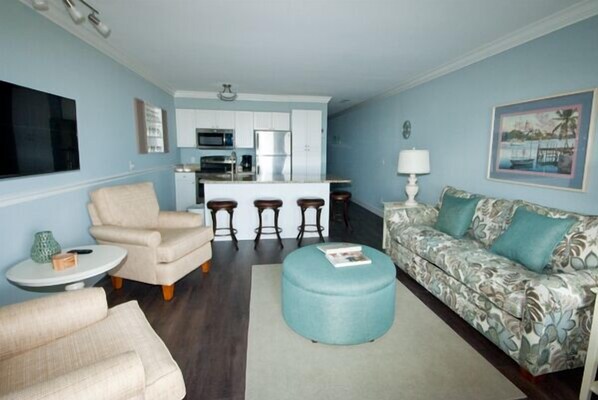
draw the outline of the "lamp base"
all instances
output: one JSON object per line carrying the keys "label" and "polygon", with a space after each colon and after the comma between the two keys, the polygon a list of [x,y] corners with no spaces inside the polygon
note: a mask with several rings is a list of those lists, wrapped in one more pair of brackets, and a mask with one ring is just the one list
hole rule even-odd
{"label": "lamp base", "polygon": [[415,196],[416,196],[419,190],[419,188],[417,184],[417,178],[415,174],[410,174],[407,185],[406,186],[405,191],[408,197],[407,201],[405,202],[405,206],[411,207],[415,207],[419,204],[415,201]]}

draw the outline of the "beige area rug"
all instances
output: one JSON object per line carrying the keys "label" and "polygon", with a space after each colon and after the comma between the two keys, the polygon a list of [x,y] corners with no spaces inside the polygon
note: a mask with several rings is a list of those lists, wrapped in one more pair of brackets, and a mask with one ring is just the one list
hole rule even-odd
{"label": "beige area rug", "polygon": [[246,381],[246,400],[394,400],[402,399],[489,400],[524,399],[525,395],[471,347],[398,281],[396,319],[388,333],[374,342],[355,346],[338,346],[315,344],[293,332],[286,324],[281,313],[280,287],[281,265],[259,265],[252,267],[252,276]]}

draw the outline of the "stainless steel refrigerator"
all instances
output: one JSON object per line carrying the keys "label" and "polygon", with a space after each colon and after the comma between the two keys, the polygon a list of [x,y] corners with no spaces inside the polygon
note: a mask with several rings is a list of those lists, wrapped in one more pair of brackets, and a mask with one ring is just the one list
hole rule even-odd
{"label": "stainless steel refrigerator", "polygon": [[255,131],[256,155],[256,171],[259,176],[264,177],[290,177],[291,173],[292,157],[292,133],[288,131]]}

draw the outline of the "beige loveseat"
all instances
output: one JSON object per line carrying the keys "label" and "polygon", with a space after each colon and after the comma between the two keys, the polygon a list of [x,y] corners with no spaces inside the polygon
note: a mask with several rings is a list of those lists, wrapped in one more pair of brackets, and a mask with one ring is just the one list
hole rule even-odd
{"label": "beige loveseat", "polygon": [[109,272],[114,286],[118,289],[122,286],[122,279],[129,279],[155,285],[161,285],[164,299],[169,301],[174,296],[174,283],[201,265],[203,272],[208,272],[212,255],[211,242],[213,235],[212,229],[204,226],[202,218],[193,213],[160,211],[152,182],[138,184],[104,187],[91,193],[91,203],[87,205],[93,226],[89,229],[91,234],[99,244],[111,244],[125,248],[128,252],[127,258],[121,266]]}
{"label": "beige loveseat", "polygon": [[153,330],[136,302],[132,301],[108,309],[104,291],[100,288],[90,288],[46,297],[0,308],[0,400],[97,400],[153,399],[176,400],[185,398],[185,386],[181,371],[162,341]]}

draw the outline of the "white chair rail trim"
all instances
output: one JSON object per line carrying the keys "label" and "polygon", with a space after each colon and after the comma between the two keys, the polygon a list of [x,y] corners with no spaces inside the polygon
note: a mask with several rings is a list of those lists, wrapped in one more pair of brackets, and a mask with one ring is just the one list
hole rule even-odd
{"label": "white chair rail trim", "polygon": [[50,197],[82,189],[113,181],[117,181],[134,176],[149,174],[174,169],[174,165],[170,164],[161,166],[143,169],[107,176],[71,183],[65,185],[47,188],[36,191],[22,192],[15,194],[0,196],[0,208],[12,206],[18,204],[41,199]]}

